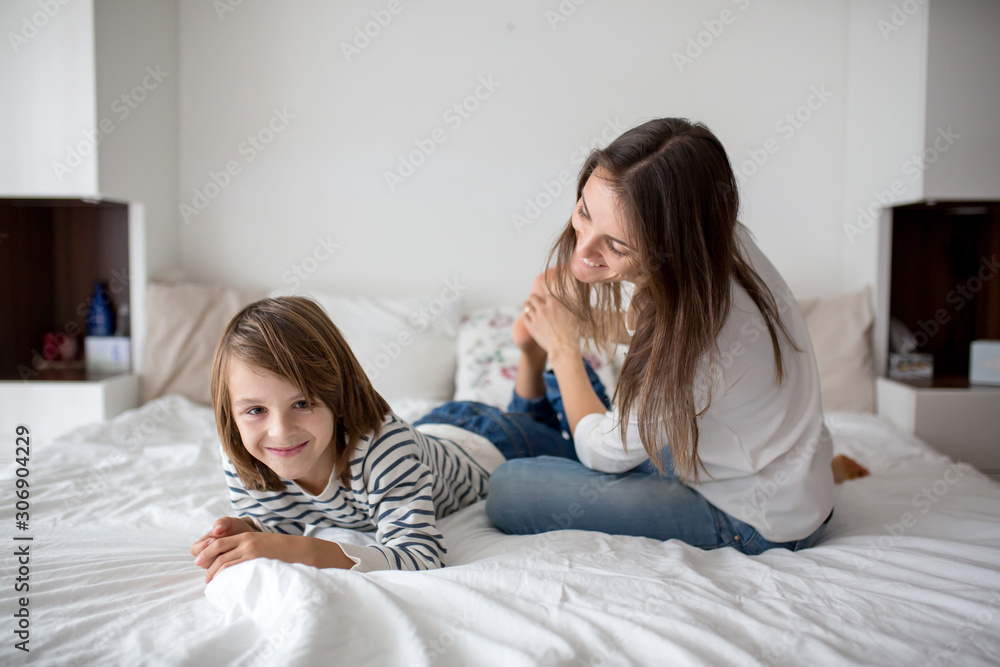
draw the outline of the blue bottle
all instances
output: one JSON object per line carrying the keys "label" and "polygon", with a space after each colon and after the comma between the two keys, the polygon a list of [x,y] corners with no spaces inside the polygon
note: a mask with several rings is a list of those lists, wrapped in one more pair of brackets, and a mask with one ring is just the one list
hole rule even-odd
{"label": "blue bottle", "polygon": [[92,297],[86,320],[87,336],[111,336],[114,332],[114,318],[110,305],[110,296],[103,282],[98,281],[94,282],[94,293]]}

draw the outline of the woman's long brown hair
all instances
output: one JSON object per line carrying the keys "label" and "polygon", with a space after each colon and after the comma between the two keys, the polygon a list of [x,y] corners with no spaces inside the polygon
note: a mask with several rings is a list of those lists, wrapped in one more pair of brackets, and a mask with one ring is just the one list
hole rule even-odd
{"label": "woman's long brown hair", "polygon": [[[640,438],[651,459],[663,473],[660,449],[668,446],[678,475],[698,481],[698,418],[709,407],[712,395],[699,413],[696,409],[694,386],[700,363],[711,373],[718,371],[719,353],[716,341],[731,308],[733,281],[745,289],[765,319],[771,337],[779,384],[784,377],[778,330],[791,342],[773,295],[747,261],[737,235],[739,201],[736,181],[723,145],[706,126],[682,119],[668,118],[649,121],[622,134],[606,148],[592,152],[582,167],[578,181],[577,202],[594,171],[612,187],[633,248],[638,276],[632,302],[635,332],[619,378],[616,394],[623,446],[630,414],[637,412]],[[607,346],[617,329],[622,300],[620,283],[589,285],[573,279],[570,269],[577,236],[570,221],[548,257],[556,272],[548,287],[581,320],[584,334]]]}
{"label": "woman's long brown hair", "polygon": [[281,297],[260,300],[247,306],[233,317],[222,336],[216,350],[211,379],[211,395],[219,434],[224,450],[234,465],[245,487],[254,490],[283,491],[285,487],[276,473],[249,454],[243,443],[232,412],[228,379],[231,362],[238,361],[275,376],[295,386],[311,401],[319,401],[332,411],[335,429],[331,447],[335,448],[335,474],[344,486],[350,487],[349,463],[359,440],[364,435],[377,433],[390,408],[386,401],[377,393],[340,332],[317,302],[303,297]]}

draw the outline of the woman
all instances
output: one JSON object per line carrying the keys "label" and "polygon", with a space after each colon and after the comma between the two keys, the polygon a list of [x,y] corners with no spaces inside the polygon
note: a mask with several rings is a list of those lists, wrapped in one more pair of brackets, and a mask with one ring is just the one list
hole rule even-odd
{"label": "woman", "polygon": [[[522,354],[511,411],[526,412],[561,429],[565,438],[572,437],[578,459],[547,457],[506,461],[492,475],[486,509],[492,522],[505,532],[523,534],[570,528],[680,540],[701,548],[735,547],[750,554],[778,546],[794,550],[813,545],[832,516],[834,493],[831,439],[823,423],[818,373],[806,326],[789,288],[738,220],[737,185],[723,145],[705,126],[680,119],[657,119],[627,131],[605,149],[593,152],[580,171],[576,211],[550,254],[550,271],[536,282],[514,331]],[[605,345],[629,341],[612,411],[581,355],[580,334]],[[553,371],[543,374],[547,360]]]}

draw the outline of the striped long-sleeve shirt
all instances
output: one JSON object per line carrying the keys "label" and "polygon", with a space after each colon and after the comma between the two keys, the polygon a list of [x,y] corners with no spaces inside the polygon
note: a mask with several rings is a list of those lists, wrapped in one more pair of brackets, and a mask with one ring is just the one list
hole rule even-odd
{"label": "striped long-sleeve shirt", "polygon": [[250,518],[262,531],[302,535],[307,526],[348,528],[366,532],[375,531],[377,544],[369,546],[339,543],[346,555],[356,562],[352,570],[367,571],[390,569],[419,570],[441,567],[446,548],[435,521],[486,496],[489,473],[460,446],[451,440],[427,436],[390,412],[376,436],[365,436],[360,439],[350,464],[351,485],[347,489],[333,474],[325,490],[312,496],[291,480],[283,480],[283,491],[260,491],[245,489],[234,466],[223,451],[223,464],[232,504],[237,516]]}

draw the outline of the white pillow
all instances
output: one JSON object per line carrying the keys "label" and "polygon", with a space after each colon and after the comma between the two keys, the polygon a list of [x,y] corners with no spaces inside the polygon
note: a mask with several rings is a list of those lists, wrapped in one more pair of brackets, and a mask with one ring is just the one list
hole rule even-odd
{"label": "white pillow", "polygon": [[870,288],[866,287],[858,292],[840,295],[831,298],[802,300],[798,302],[811,338],[819,371],[823,410],[828,411],[873,412],[875,405],[873,347],[873,332],[874,318]]}
{"label": "white pillow", "polygon": [[[510,401],[514,387],[520,352],[512,339],[512,326],[520,311],[516,307],[495,307],[475,310],[462,319],[458,339],[458,367],[455,380],[455,400],[477,401],[505,409]],[[603,357],[587,350],[584,355],[604,383],[609,399],[613,394],[625,348],[619,351],[619,359]]]}
{"label": "white pillow", "polygon": [[293,294],[312,298],[320,304],[340,330],[379,393],[391,404],[402,399],[450,400],[453,394],[456,363],[455,349],[461,312],[461,298],[456,292],[447,290],[435,296],[400,298],[378,298],[352,297],[313,292],[275,290],[270,296],[285,296]]}

